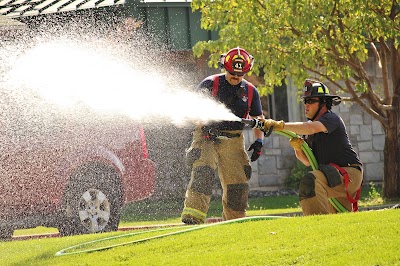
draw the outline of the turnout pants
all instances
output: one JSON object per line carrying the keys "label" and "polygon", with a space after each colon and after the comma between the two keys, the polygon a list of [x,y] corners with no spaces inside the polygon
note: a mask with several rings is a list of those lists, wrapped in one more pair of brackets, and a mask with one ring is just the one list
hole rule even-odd
{"label": "turnout pants", "polygon": [[[182,220],[189,218],[194,220],[197,224],[205,222],[215,181],[215,173],[217,168],[223,192],[222,198],[223,212],[223,218],[226,220],[245,217],[248,198],[249,187],[248,182],[251,176],[251,168],[248,156],[245,150],[244,135],[242,134],[238,137],[220,139],[216,142],[210,140],[204,139],[203,133],[200,129],[196,129],[193,134],[193,140],[191,146],[186,152],[187,162],[191,169],[191,178],[185,195],[184,208],[182,214]],[[230,133],[242,133],[239,129],[234,131],[224,131]]]}
{"label": "turnout pants", "polygon": [[[336,198],[348,211],[352,212],[352,205],[348,199],[344,183],[344,177],[340,174],[340,180],[338,180],[339,185],[332,186],[328,181],[324,173],[319,170],[308,172],[308,181],[304,181],[304,177],[300,183],[299,195],[300,197],[300,205],[304,215],[323,214],[332,214],[337,212],[328,199],[331,198]],[[349,175],[349,180],[348,191],[350,196],[354,198],[358,189],[360,188],[363,178],[363,172],[353,167],[343,167]],[[308,196],[302,195],[302,186],[307,186],[308,192],[307,190]],[[314,182],[312,180],[314,176]]]}

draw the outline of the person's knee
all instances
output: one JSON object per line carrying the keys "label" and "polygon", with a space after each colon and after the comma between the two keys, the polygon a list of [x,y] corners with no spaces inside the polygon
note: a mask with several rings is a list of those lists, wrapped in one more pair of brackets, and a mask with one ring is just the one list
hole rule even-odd
{"label": "person's knee", "polygon": [[315,192],[315,176],[310,172],[309,172],[300,180],[299,189],[299,199],[301,200],[313,197],[316,195]]}
{"label": "person's knee", "polygon": [[207,166],[199,166],[194,169],[193,170],[193,176],[190,183],[189,184],[189,189],[196,192],[206,195],[210,196],[212,194],[212,190],[214,185],[215,175],[215,171],[211,167],[206,165]]}
{"label": "person's knee", "polygon": [[240,211],[242,212],[246,210],[247,206],[248,194],[249,188],[248,184],[230,184],[228,185],[227,186],[227,207],[234,211]]}
{"label": "person's knee", "polygon": [[190,148],[186,153],[186,161],[187,167],[192,168],[195,161],[199,159],[201,155],[201,149],[195,148]]}

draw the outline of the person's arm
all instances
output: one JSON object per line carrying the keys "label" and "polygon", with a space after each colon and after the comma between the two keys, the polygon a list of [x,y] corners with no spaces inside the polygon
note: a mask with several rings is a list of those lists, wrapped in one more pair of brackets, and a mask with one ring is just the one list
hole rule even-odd
{"label": "person's arm", "polygon": [[285,122],[284,125],[283,129],[291,131],[299,135],[312,135],[321,132],[328,132],[327,128],[320,122],[318,121],[315,121],[311,122]]}
{"label": "person's arm", "polygon": [[[254,150],[250,158],[252,162],[256,161],[260,156],[261,155],[264,139],[264,133],[259,129],[253,129],[254,136],[256,140],[254,142],[249,148],[248,151]],[[259,115],[261,116],[249,116],[252,118],[263,118],[263,115]]]}
{"label": "person's arm", "polygon": [[[254,127],[253,132],[255,139],[259,139],[264,140],[264,132],[259,129],[255,128]],[[253,119],[261,119],[265,117],[262,115],[258,116],[249,116]]]}
{"label": "person's arm", "polygon": [[303,151],[301,150],[295,150],[295,154],[297,159],[302,162],[305,166],[309,166],[311,165],[307,157]]}
{"label": "person's arm", "polygon": [[294,137],[289,140],[290,144],[293,148],[295,152],[295,154],[298,160],[300,160],[304,165],[309,166],[310,164],[310,162],[305,153],[306,152],[303,152],[302,148],[305,142],[303,138],[299,137]]}

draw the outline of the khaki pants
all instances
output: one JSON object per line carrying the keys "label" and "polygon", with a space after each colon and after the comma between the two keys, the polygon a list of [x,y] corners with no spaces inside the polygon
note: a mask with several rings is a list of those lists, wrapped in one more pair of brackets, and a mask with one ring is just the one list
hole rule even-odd
{"label": "khaki pants", "polygon": [[[324,214],[328,214],[337,213],[336,209],[332,205],[329,201],[328,198],[336,198],[348,211],[352,211],[352,206],[348,199],[347,199],[343,176],[340,176],[342,184],[334,187],[329,187],[326,179],[324,174],[320,170],[310,171],[315,177],[315,196],[310,198],[304,199],[300,201],[300,205],[302,209],[304,215]],[[350,167],[343,167],[347,172],[349,176],[350,180],[348,188],[349,195],[353,198],[355,197],[357,191],[362,183],[363,177],[363,173],[357,169]]]}
{"label": "khaki pants", "polygon": [[[191,168],[191,178],[186,192],[183,212],[181,217],[188,216],[192,217],[199,223],[204,223],[207,215],[215,179],[215,172],[218,167],[218,173],[223,191],[222,201],[223,207],[223,215],[225,220],[245,217],[248,198],[248,182],[251,176],[251,168],[248,156],[245,150],[243,134],[238,137],[226,139],[220,139],[219,143],[204,139],[202,129],[196,129],[193,136],[193,140],[191,146],[187,151],[187,157],[188,163]],[[235,131],[225,131],[231,133],[242,133],[239,129]]]}

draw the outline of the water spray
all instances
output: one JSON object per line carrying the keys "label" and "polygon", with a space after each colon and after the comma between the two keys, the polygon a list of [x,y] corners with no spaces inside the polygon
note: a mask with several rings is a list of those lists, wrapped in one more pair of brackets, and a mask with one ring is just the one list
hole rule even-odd
{"label": "water spray", "polygon": [[[56,38],[45,42],[36,44],[22,49],[25,53],[12,56],[0,53],[0,62],[7,61],[7,69],[1,66],[0,71],[7,75],[7,83],[3,86],[22,94],[32,93],[36,97],[25,97],[29,99],[38,99],[58,108],[60,114],[84,107],[99,113],[106,113],[121,114],[150,127],[157,121],[161,120],[179,127],[191,126],[198,123],[204,124],[219,121],[236,121],[237,117],[223,104],[193,88],[184,85],[182,75],[176,71],[167,71],[166,63],[159,62],[154,66],[154,53],[149,55],[146,51],[134,50],[134,57],[126,51],[116,48],[107,40],[88,41],[79,38],[71,39]],[[186,80],[195,80],[192,76],[187,75]]]}

